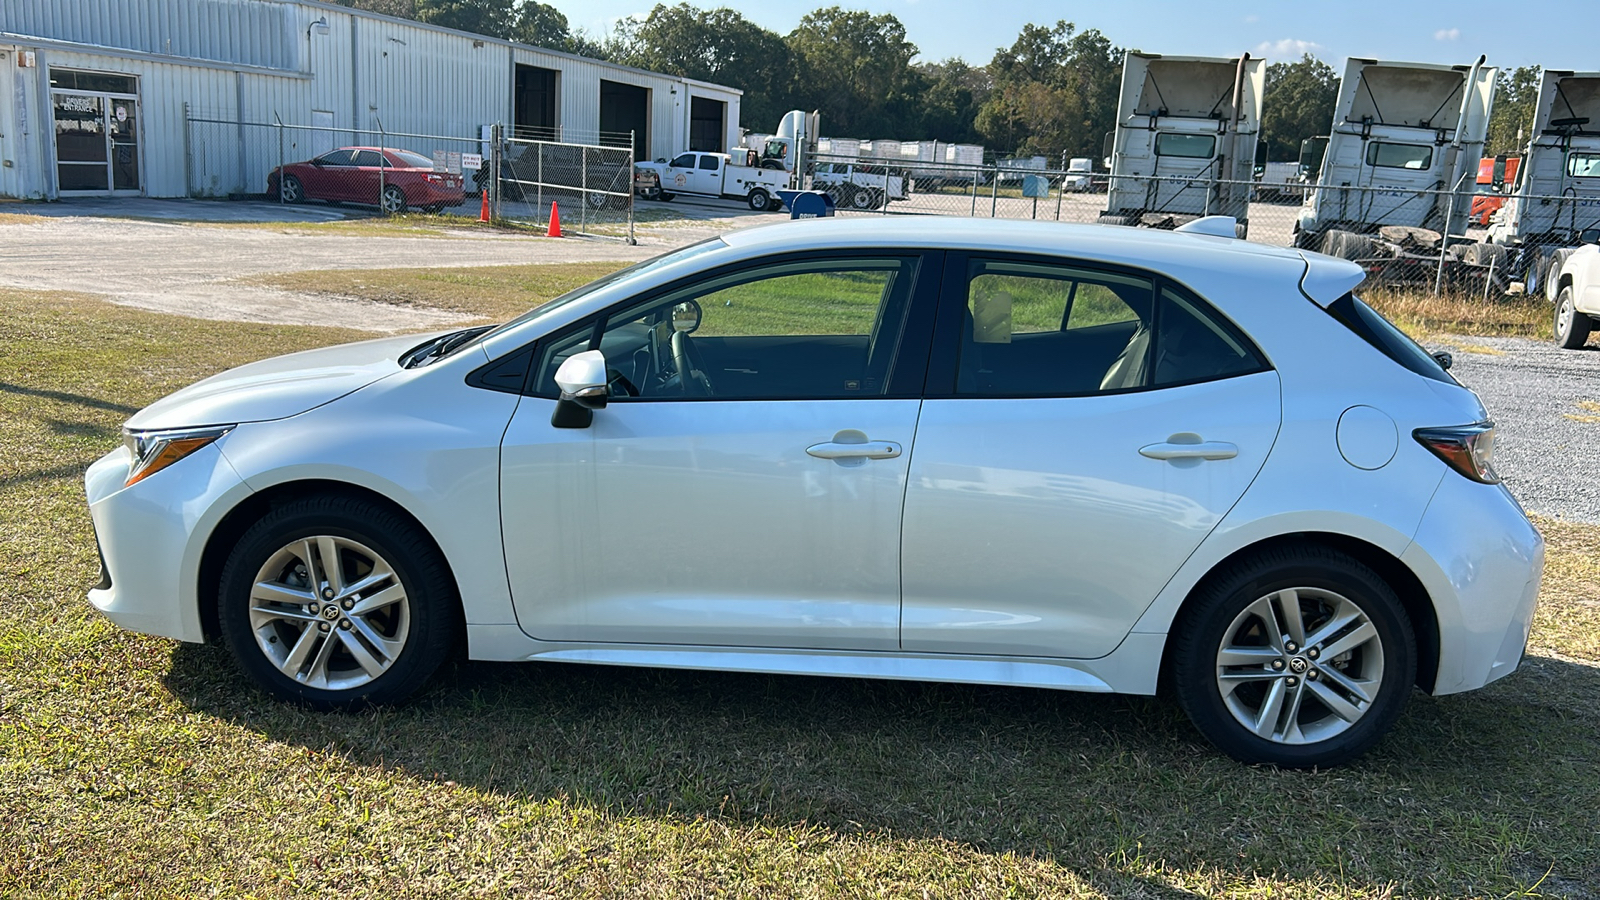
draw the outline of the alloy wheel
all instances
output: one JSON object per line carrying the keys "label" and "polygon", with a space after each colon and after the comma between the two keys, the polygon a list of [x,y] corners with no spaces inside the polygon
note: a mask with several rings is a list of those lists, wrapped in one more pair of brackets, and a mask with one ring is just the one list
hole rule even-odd
{"label": "alloy wheel", "polygon": [[272,554],[260,568],[250,590],[249,623],[259,649],[283,675],[305,686],[328,690],[345,690],[361,687],[389,671],[405,648],[410,631],[411,611],[406,589],[390,564],[367,546],[348,538],[320,535],[291,541]]}
{"label": "alloy wheel", "polygon": [[1280,744],[1308,744],[1328,740],[1349,730],[1371,709],[1384,683],[1384,648],[1376,625],[1360,606],[1338,593],[1318,588],[1302,587],[1276,591],[1255,601],[1238,614],[1225,631],[1216,655],[1216,686],[1228,711],[1240,725],[1259,737]]}

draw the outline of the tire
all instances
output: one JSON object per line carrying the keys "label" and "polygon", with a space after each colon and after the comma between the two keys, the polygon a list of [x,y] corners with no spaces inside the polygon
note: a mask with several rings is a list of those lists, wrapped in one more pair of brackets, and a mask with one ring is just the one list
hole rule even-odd
{"label": "tire", "polygon": [[754,211],[766,211],[771,199],[771,195],[765,190],[761,188],[756,188],[751,190],[747,198],[747,203],[749,208]]}
{"label": "tire", "polygon": [[1243,240],[1247,239],[1248,231],[1248,222],[1236,222],[1234,229],[1236,239]]}
{"label": "tire", "polygon": [[773,197],[769,202],[767,209],[770,212],[779,212],[783,210],[784,204],[782,200],[777,197]]}
{"label": "tire", "polygon": [[[1191,598],[1174,626],[1171,677],[1182,707],[1198,729],[1221,750],[1240,761],[1294,768],[1340,765],[1357,758],[1386,734],[1400,713],[1416,680],[1416,647],[1410,620],[1391,587],[1359,560],[1325,546],[1307,544],[1270,550],[1220,570]],[[1283,613],[1289,601],[1301,616],[1298,627]],[[1349,616],[1348,624],[1317,634]]]}
{"label": "tire", "polygon": [[[217,598],[222,637],[242,670],[274,697],[323,709],[356,709],[368,704],[393,704],[419,690],[449,654],[457,636],[458,594],[438,550],[417,527],[382,505],[358,498],[313,495],[276,507],[247,530],[234,546],[222,571]],[[337,578],[322,578],[323,553],[339,558]],[[307,579],[328,591],[319,595],[306,586]]]}
{"label": "tire", "polygon": [[1365,259],[1374,256],[1375,241],[1369,236],[1341,230],[1330,230],[1324,233],[1320,252],[1340,259],[1353,260]]}
{"label": "tire", "polygon": [[294,204],[302,202],[306,199],[303,186],[298,178],[293,175],[285,175],[280,184],[280,197],[285,204]]}
{"label": "tire", "polygon": [[1497,272],[1503,272],[1506,267],[1509,254],[1507,249],[1503,246],[1486,243],[1475,243],[1466,245],[1461,258],[1469,264],[1487,268],[1492,266]]}
{"label": "tire", "polygon": [[605,194],[589,192],[586,197],[587,206],[594,210],[605,210],[609,197]]}
{"label": "tire", "polygon": [[1573,289],[1570,284],[1560,290],[1554,308],[1554,335],[1556,343],[1564,349],[1579,349],[1586,343],[1594,326],[1593,320],[1587,315],[1577,310]]}
{"label": "tire", "polygon": [[859,210],[868,210],[876,208],[877,204],[875,196],[876,192],[870,189],[857,188],[850,197],[850,204],[852,208]]}
{"label": "tire", "polygon": [[398,187],[394,185],[386,185],[380,197],[380,206],[384,212],[391,215],[404,213],[408,206],[404,192]]}
{"label": "tire", "polygon": [[1546,298],[1554,304],[1559,293],[1561,271],[1567,259],[1575,252],[1573,248],[1561,248],[1554,251],[1549,258],[1549,267],[1546,271],[1545,278],[1545,284]]}
{"label": "tire", "polygon": [[1124,226],[1130,226],[1134,224],[1132,217],[1119,215],[1100,215],[1097,219],[1097,224],[1105,225]]}
{"label": "tire", "polygon": [[663,191],[658,194],[656,198],[657,199],[663,202],[669,202],[673,200],[676,195]]}

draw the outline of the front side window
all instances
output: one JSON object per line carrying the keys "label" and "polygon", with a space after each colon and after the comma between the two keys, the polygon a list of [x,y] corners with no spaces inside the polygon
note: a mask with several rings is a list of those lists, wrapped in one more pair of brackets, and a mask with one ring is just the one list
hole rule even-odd
{"label": "front side window", "polygon": [[970,263],[967,300],[957,364],[958,396],[1065,397],[1166,386],[1223,378],[1265,369],[1265,362],[1247,338],[1195,296],[1169,285],[1159,289],[1151,278],[1050,264],[981,260]]}
{"label": "front side window", "polygon": [[694,168],[696,164],[696,154],[690,153],[681,154],[669,163],[670,167],[683,168]]}
{"label": "front side window", "polygon": [[574,353],[597,348],[605,355],[613,399],[845,399],[885,395],[918,265],[916,257],[891,257],[796,260],[725,274],[672,290],[645,302],[622,307],[552,343],[542,352],[536,394],[556,397],[554,375],[561,362]]}
{"label": "front side window", "polygon": [[1425,170],[1431,165],[1433,150],[1431,146],[1423,145],[1403,144],[1374,141],[1367,144],[1366,157],[1366,165],[1374,167],[1397,168],[1415,170]]}
{"label": "front side window", "polygon": [[1568,159],[1567,172],[1570,177],[1600,177],[1600,153],[1588,153],[1574,152],[1569,155]]}
{"label": "front side window", "polygon": [[1173,133],[1162,133],[1157,135],[1155,148],[1157,156],[1168,157],[1208,159],[1215,155],[1216,139],[1215,135],[1200,135]]}

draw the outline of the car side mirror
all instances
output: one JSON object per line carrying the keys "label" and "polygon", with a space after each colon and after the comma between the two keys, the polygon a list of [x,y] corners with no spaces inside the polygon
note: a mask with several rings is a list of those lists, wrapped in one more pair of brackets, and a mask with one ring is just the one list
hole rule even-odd
{"label": "car side mirror", "polygon": [[698,329],[702,319],[702,308],[696,300],[685,300],[673,306],[671,313],[671,322],[673,331],[688,334]]}
{"label": "car side mirror", "polygon": [[586,428],[592,424],[594,410],[606,408],[608,396],[606,360],[600,350],[590,350],[575,354],[563,362],[556,372],[555,379],[560,395],[551,420],[552,426],[560,428]]}
{"label": "car side mirror", "polygon": [[1453,364],[1453,357],[1451,353],[1443,350],[1432,352],[1430,355],[1442,369],[1446,370],[1450,369]]}
{"label": "car side mirror", "polygon": [[1584,244],[1600,244],[1600,229],[1592,228],[1580,231],[1579,236],[1579,241]]}

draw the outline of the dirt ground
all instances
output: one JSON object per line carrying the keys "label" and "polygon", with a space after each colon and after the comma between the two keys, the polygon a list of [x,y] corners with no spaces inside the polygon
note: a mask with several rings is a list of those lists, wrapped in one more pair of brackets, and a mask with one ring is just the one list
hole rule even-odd
{"label": "dirt ground", "polygon": [[[329,269],[465,266],[642,259],[730,228],[715,218],[668,229],[641,229],[637,247],[615,240],[536,237],[442,230],[435,236],[364,236],[274,223],[215,225],[89,216],[48,217],[16,216],[9,222],[0,216],[0,287],[81,293],[102,296],[118,304],[209,319],[341,326],[388,333],[447,326],[457,318],[454,314],[354,299],[341,300],[236,283],[263,274]],[[24,213],[10,206],[0,212]]]}

